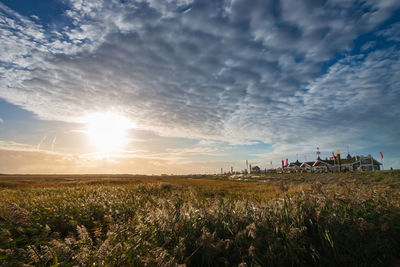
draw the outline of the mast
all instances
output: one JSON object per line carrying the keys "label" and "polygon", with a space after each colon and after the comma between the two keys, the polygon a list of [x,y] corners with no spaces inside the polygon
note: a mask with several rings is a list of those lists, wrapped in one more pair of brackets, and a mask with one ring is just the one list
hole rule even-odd
{"label": "mast", "polygon": [[317,160],[321,160],[320,156],[321,152],[319,151],[319,147],[317,147],[317,151],[316,154],[318,155]]}

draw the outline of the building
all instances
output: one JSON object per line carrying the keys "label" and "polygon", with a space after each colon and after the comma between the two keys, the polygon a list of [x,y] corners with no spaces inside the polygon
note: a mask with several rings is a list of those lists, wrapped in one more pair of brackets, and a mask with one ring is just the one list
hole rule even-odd
{"label": "building", "polygon": [[312,168],[313,172],[327,172],[331,170],[332,168],[332,164],[327,162],[328,161],[323,161],[319,159],[318,159],[313,163]]}
{"label": "building", "polygon": [[255,166],[251,168],[251,173],[256,174],[261,172],[261,171],[260,167],[256,166]]}
{"label": "building", "polygon": [[[349,171],[376,171],[381,169],[381,163],[375,159],[371,155],[365,156],[360,156],[352,157],[348,154],[347,157],[340,160],[340,171],[344,172]],[[333,158],[322,160],[320,158],[313,162],[304,162],[299,165],[297,172],[335,172],[339,171],[338,159],[336,160],[332,157]],[[293,169],[294,166],[297,166],[297,162],[287,164],[286,168]]]}
{"label": "building", "polygon": [[376,160],[370,155],[366,156],[358,156],[352,164],[354,170],[363,171],[373,171],[380,170],[380,167],[382,164]]}
{"label": "building", "polygon": [[301,162],[300,169],[302,172],[304,171],[307,172],[311,172],[312,168],[312,164],[311,164],[307,162],[303,162],[302,164]]}
{"label": "building", "polygon": [[301,163],[300,162],[296,163],[296,162],[294,163],[289,163],[289,164],[285,166],[285,172],[299,172]]}

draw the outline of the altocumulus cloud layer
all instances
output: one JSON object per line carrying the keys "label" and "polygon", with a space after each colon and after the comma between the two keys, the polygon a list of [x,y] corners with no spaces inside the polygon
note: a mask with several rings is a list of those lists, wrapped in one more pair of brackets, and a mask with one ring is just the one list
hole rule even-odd
{"label": "altocumulus cloud layer", "polygon": [[[100,111],[113,107],[124,112],[141,128],[153,131],[161,135],[224,140],[236,143],[258,140],[274,145],[276,151],[287,149],[287,144],[318,143],[334,147],[337,142],[358,142],[362,146],[383,137],[386,143],[399,148],[400,83],[400,22],[387,23],[400,9],[399,1],[253,1],[238,0],[214,1],[158,1],[154,0],[130,1],[69,0],[63,15],[66,19],[62,26],[41,22],[40,18],[23,16],[0,3],[0,97],[35,113],[42,119],[76,121],[89,112]],[[378,139],[373,136],[382,133]]]}

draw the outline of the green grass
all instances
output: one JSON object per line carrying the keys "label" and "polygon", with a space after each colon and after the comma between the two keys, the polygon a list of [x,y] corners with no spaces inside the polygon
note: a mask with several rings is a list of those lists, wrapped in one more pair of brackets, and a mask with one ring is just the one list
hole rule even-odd
{"label": "green grass", "polygon": [[387,266],[400,264],[400,212],[399,171],[356,174],[289,174],[256,176],[247,181],[230,181],[228,176],[212,176],[199,179],[180,177],[113,177],[105,181],[103,177],[39,177],[35,180],[25,177],[3,178],[0,194],[0,266],[20,266],[24,264],[39,266],[175,266],[182,264],[189,266],[312,266]]}

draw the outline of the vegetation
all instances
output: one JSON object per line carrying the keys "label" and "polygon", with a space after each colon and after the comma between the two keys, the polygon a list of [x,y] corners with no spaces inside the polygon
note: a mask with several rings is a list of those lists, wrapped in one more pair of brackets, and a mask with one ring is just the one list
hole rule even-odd
{"label": "vegetation", "polygon": [[[335,265],[358,266],[387,266],[400,264],[400,171],[354,174],[282,174],[241,177],[218,176],[200,177],[84,176],[0,176],[0,265],[5,266],[78,266],[267,266],[330,266]],[[245,179],[248,181],[230,181],[233,179]]]}

